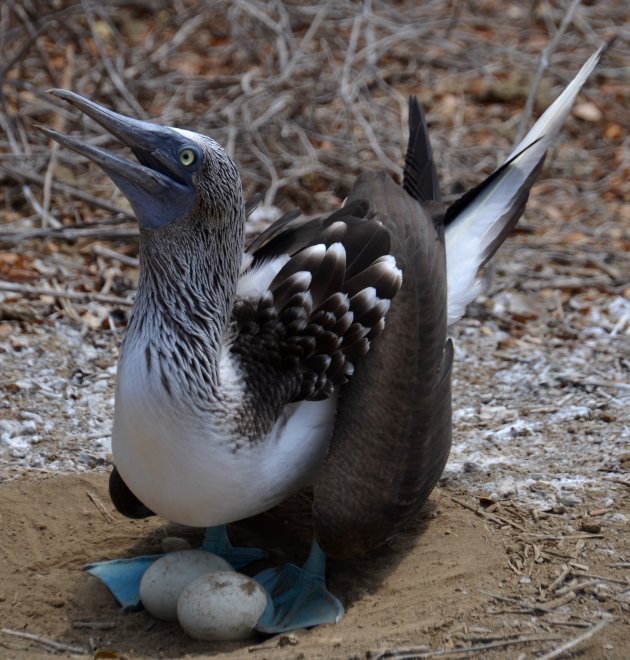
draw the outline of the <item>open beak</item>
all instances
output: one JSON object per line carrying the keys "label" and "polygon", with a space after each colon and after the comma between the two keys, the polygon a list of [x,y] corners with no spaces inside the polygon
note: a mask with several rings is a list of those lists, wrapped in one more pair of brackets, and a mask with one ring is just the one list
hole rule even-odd
{"label": "open beak", "polygon": [[67,101],[93,119],[132,151],[139,162],[126,159],[105,150],[45,127],[37,127],[44,133],[61,144],[90,159],[98,165],[108,174],[130,202],[141,226],[155,228],[172,222],[186,213],[195,201],[195,191],[191,181],[183,179],[177,167],[176,155],[182,143],[182,137],[172,129],[121,115],[99,105],[88,99],[67,90],[55,89],[49,91],[56,96]]}

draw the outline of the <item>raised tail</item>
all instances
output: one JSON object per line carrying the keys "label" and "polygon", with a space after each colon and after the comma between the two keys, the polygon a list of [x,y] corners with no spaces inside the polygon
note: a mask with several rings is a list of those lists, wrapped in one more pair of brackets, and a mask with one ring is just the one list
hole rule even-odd
{"label": "raised tail", "polygon": [[409,99],[409,136],[403,176],[403,187],[417,202],[440,201],[441,198],[437,174],[424,113],[416,97],[412,95]]}
{"label": "raised tail", "polygon": [[477,187],[467,193],[448,208],[445,218],[448,289],[448,325],[452,324],[463,316],[467,305],[481,292],[482,286],[479,276],[479,270],[496,251],[511,231],[523,212],[531,188],[536,179],[550,145],[561,129],[579,92],[599,61],[604,47],[591,56],[568,86],[556,100],[544,113],[502,166]]}

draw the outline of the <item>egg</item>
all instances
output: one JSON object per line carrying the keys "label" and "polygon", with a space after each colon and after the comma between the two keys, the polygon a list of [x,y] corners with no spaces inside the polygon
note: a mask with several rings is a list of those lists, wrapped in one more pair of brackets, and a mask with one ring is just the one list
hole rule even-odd
{"label": "egg", "polygon": [[225,572],[234,571],[225,560],[218,556],[202,550],[184,550],[170,553],[154,562],[143,575],[140,585],[140,598],[147,611],[157,618],[168,621],[177,621],[177,602],[180,595],[186,586],[202,575],[217,571]]}
{"label": "egg", "polygon": [[258,621],[267,605],[267,594],[263,587],[254,580],[238,572],[216,572],[200,577],[186,587],[181,594],[177,606],[177,613],[180,624],[186,633],[193,638],[203,640],[241,640],[251,636]]}

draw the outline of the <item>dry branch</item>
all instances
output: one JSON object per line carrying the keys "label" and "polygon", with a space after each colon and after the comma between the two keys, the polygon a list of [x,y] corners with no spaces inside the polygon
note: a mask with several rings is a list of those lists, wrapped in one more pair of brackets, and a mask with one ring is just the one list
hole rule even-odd
{"label": "dry branch", "polygon": [[8,282],[4,282],[0,281],[0,291],[12,292],[27,295],[44,296],[48,296],[61,299],[83,301],[93,301],[125,307],[133,304],[131,300],[126,299],[114,296],[100,294],[92,292],[83,292],[67,291],[46,287],[35,287]]}
{"label": "dry branch", "polygon": [[455,656],[467,654],[482,653],[498,648],[515,645],[555,641],[562,638],[556,635],[523,635],[511,639],[464,647],[451,649],[444,649],[426,650],[421,647],[391,650],[382,652],[375,656],[375,660],[383,660],[387,658],[396,658],[399,660],[411,660],[417,658],[429,658]]}
{"label": "dry branch", "polygon": [[539,658],[539,660],[552,660],[560,656],[569,650],[574,648],[597,634],[602,630],[613,620],[613,616],[605,614],[601,621],[582,634],[568,641],[552,651]]}
{"label": "dry branch", "polygon": [[61,652],[80,654],[87,654],[88,650],[86,648],[63,643],[41,636],[31,633],[5,628],[1,628],[4,634],[32,641],[46,648]]}
{"label": "dry branch", "polygon": [[525,529],[520,525],[504,517],[486,511],[480,507],[476,507],[467,503],[459,498],[451,497],[452,501],[465,508],[476,513],[476,514],[500,525],[508,525],[524,533]]}
{"label": "dry branch", "polygon": [[527,133],[527,126],[532,114],[536,97],[538,92],[543,75],[550,65],[551,59],[559,44],[567,28],[573,19],[574,15],[580,4],[581,0],[573,0],[567,8],[561,23],[549,45],[544,49],[540,56],[537,68],[527,99],[523,113],[516,134],[513,144],[514,148],[520,143]]}
{"label": "dry branch", "polygon": [[[110,203],[103,199],[72,186],[58,181],[53,181],[51,184],[52,189],[67,194],[72,197],[86,202],[95,207],[100,208],[129,219],[135,219],[132,213],[116,205]],[[43,187],[45,184],[45,178],[32,172],[28,172],[19,168],[15,168],[5,164],[0,164],[0,172],[3,172],[18,182],[29,182]]]}

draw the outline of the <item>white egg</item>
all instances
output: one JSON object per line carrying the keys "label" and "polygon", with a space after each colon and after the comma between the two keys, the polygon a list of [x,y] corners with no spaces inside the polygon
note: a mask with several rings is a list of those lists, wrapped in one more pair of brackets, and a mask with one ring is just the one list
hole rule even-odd
{"label": "white egg", "polygon": [[201,576],[216,571],[234,571],[225,560],[218,556],[202,550],[184,550],[167,554],[152,564],[143,575],[140,585],[140,598],[147,611],[157,618],[168,621],[177,621],[177,602],[180,595],[186,586]]}
{"label": "white egg", "polygon": [[177,607],[178,618],[181,626],[188,635],[196,639],[207,640],[241,640],[251,636],[257,623],[267,604],[267,595],[263,587],[254,580],[237,572],[217,572],[200,577],[186,587],[180,596]]}

